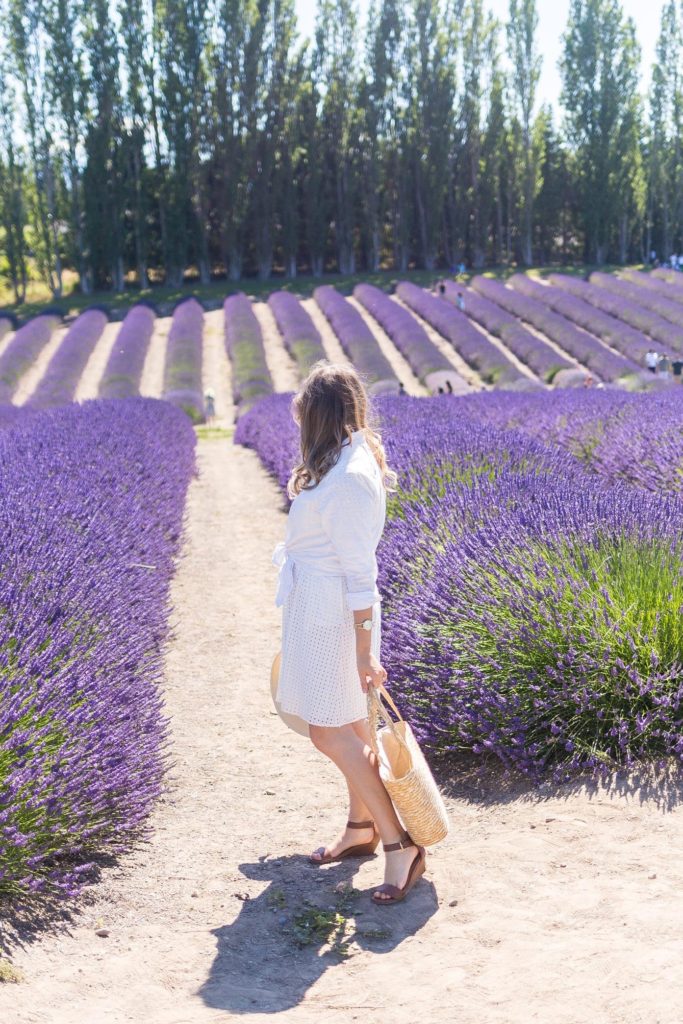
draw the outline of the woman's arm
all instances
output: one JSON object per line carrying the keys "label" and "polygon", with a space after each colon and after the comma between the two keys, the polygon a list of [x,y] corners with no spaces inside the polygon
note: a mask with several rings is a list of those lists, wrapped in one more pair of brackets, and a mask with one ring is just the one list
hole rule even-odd
{"label": "woman's arm", "polygon": [[[385,682],[387,677],[386,671],[372,653],[371,649],[372,639],[372,630],[367,630],[361,627],[360,623],[367,619],[372,619],[372,606],[366,609],[353,611],[356,639],[356,660],[362,691],[367,692],[369,685],[378,686]],[[373,629],[377,628],[373,623]]]}

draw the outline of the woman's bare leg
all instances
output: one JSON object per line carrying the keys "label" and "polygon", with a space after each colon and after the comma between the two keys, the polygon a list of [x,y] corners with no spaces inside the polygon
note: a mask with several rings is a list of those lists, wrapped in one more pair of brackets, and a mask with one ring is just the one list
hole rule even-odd
{"label": "woman's bare leg", "polygon": [[[396,843],[403,835],[403,830],[390,798],[379,776],[375,758],[364,739],[354,727],[358,722],[335,728],[310,725],[310,737],[315,746],[335,763],[347,778],[350,791],[358,793],[376,824],[384,844]],[[385,881],[402,888],[405,883],[409,868],[416,855],[415,846],[386,853]],[[359,835],[365,834],[358,830]]]}

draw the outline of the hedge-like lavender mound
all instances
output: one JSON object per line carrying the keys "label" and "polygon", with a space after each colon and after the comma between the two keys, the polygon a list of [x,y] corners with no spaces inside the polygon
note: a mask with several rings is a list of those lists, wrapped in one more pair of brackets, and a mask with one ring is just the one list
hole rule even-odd
{"label": "hedge-like lavender mound", "polygon": [[[387,523],[378,552],[383,610],[383,660],[396,701],[428,749],[496,757],[506,766],[538,778],[550,774],[560,779],[585,770],[597,772],[646,760],[683,757],[683,497],[683,409],[671,393],[652,396],[580,391],[520,395],[496,392],[457,399],[450,396],[428,399],[382,396],[377,401],[389,463],[399,474],[398,491],[389,498]],[[275,396],[257,405],[243,421],[237,441],[254,446],[284,487],[297,449],[297,431],[289,410],[289,396]]]}
{"label": "hedge-like lavender mound", "polygon": [[21,901],[39,893],[74,895],[91,873],[93,858],[122,851],[146,830],[143,823],[162,787],[167,729],[159,688],[167,627],[169,584],[180,542],[185,495],[194,467],[194,433],[187,418],[166,402],[135,398],[112,401],[97,400],[32,415],[0,433],[0,473],[4,485],[0,508],[0,894]]}

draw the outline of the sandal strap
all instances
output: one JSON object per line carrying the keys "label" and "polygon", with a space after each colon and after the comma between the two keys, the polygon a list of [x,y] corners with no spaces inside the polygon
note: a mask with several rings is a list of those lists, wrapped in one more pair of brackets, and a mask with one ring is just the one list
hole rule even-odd
{"label": "sandal strap", "polygon": [[382,883],[381,885],[377,886],[373,889],[373,893],[377,893],[377,892],[388,895],[393,898],[401,895],[402,891],[400,888],[390,883]]}
{"label": "sandal strap", "polygon": [[388,852],[408,848],[416,845],[407,831],[406,831],[401,839],[395,843],[387,844],[382,844],[384,852]]}
{"label": "sandal strap", "polygon": [[347,827],[357,829],[374,827],[374,820],[358,822],[347,821]]}

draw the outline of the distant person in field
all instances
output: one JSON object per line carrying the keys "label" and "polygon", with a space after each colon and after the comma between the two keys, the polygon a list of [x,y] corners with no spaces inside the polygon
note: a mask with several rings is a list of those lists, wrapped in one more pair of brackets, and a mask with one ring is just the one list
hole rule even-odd
{"label": "distant person in field", "polygon": [[588,388],[593,387],[595,382],[593,377],[590,373],[584,378],[583,387]]}
{"label": "distant person in field", "polygon": [[442,298],[444,297],[445,293],[445,283],[443,280],[439,282],[439,293]]}
{"label": "distant person in field", "polygon": [[670,361],[666,355],[662,355],[657,362],[657,374],[664,379],[668,379],[670,375],[671,365]]}
{"label": "distant person in field", "polygon": [[680,382],[683,377],[683,361],[681,358],[677,358],[672,361],[672,371],[674,379],[676,379]]}
{"label": "distant person in field", "polygon": [[465,300],[462,292],[459,291],[457,294],[456,303],[458,309],[463,312],[465,311]]}
{"label": "distant person in field", "polygon": [[465,265],[462,261],[459,266],[459,276],[464,276],[466,272],[466,267]]}
{"label": "distant person in field", "polygon": [[453,387],[451,382],[449,378],[446,381],[446,388],[449,393],[453,394]]}
{"label": "distant person in field", "polygon": [[205,413],[206,423],[210,425],[215,419],[215,395],[213,389],[207,388],[204,395],[205,403]]}
{"label": "distant person in field", "polygon": [[399,391],[399,395],[404,395],[406,394],[405,387],[402,381],[398,382]]}
{"label": "distant person in field", "polygon": [[651,265],[655,266],[657,262],[657,256],[656,252],[653,248],[650,253],[650,261]]}
{"label": "distant person in field", "polygon": [[657,368],[658,360],[658,355],[656,351],[651,348],[647,352],[645,356],[645,366],[651,373],[655,373]]}
{"label": "distant person in field", "polygon": [[[275,605],[282,606],[282,646],[276,701],[282,712],[293,714],[308,724],[311,743],[340,769],[346,781],[350,800],[346,825],[332,842],[313,851],[308,858],[312,864],[326,864],[352,857],[371,857],[381,840],[385,856],[384,883],[373,886],[373,903],[398,903],[425,872],[426,853],[403,827],[379,773],[377,759],[372,748],[367,704],[369,687],[383,687],[388,675],[380,660],[381,596],[378,587],[376,549],[384,529],[387,491],[396,489],[397,474],[388,467],[382,440],[368,422],[369,396],[353,367],[319,361],[312,368],[292,401],[292,415],[300,430],[300,460],[292,472],[287,489],[291,502],[284,541],[276,547],[272,559],[280,568]],[[303,828],[304,808],[291,808]],[[316,809],[318,796],[311,792],[311,810]]]}

